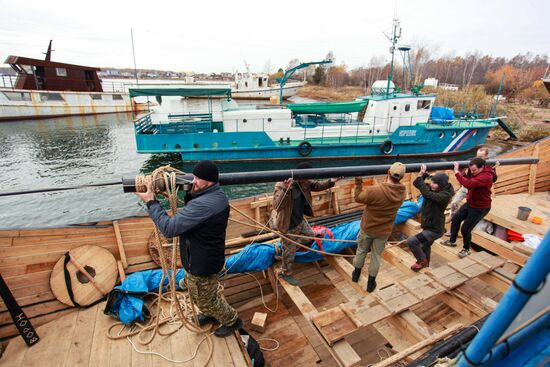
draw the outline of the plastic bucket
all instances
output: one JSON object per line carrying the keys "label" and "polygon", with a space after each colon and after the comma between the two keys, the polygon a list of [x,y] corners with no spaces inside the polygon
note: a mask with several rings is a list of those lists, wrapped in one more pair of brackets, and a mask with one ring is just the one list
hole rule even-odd
{"label": "plastic bucket", "polygon": [[519,208],[518,206],[518,211],[517,218],[520,220],[526,221],[527,220],[529,216],[531,211],[532,211],[531,208],[520,206]]}

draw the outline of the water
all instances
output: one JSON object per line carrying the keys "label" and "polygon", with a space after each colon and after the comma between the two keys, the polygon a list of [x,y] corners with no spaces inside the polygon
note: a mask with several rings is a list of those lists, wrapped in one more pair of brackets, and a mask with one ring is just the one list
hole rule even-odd
{"label": "water", "polygon": [[[178,155],[149,155],[136,153],[131,113],[102,115],[0,123],[0,191],[13,191],[117,181],[124,176],[129,177],[150,172],[161,165],[170,165],[186,172],[192,171],[192,164],[183,164]],[[122,193],[121,185],[68,191],[0,197],[0,229],[36,228],[116,219],[146,213],[144,208],[135,195]],[[164,98],[160,112],[204,112],[207,100],[182,100],[178,98]],[[292,168],[296,163],[284,163],[276,164],[271,163],[231,163],[219,165],[221,172],[232,172]],[[223,187],[231,200],[273,191],[273,183]],[[350,161],[332,162],[314,163],[318,166],[331,166],[373,164],[373,162]],[[508,147],[493,146],[492,151],[496,154]],[[214,111],[219,107],[219,102],[214,100]]]}

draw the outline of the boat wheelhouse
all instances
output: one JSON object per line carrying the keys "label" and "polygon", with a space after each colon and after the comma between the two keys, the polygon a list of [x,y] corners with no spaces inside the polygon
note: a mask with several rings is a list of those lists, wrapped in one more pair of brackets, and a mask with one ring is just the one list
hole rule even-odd
{"label": "boat wheelhouse", "polygon": [[[18,75],[14,83],[9,79],[10,84],[0,87],[0,121],[11,120],[28,119],[109,113],[129,112],[133,109],[127,92],[105,92],[97,73],[101,69],[93,67],[63,63],[51,61],[51,40],[44,60],[15,56],[8,56],[5,63],[10,65]],[[133,107],[137,110],[146,110],[146,104],[135,103]]]}
{"label": "boat wheelhouse", "polygon": [[[134,120],[137,149],[138,153],[179,153],[184,161],[196,161],[206,159],[217,161],[299,160],[308,159],[364,159],[453,155],[461,154],[475,149],[485,142],[489,130],[496,126],[499,118],[466,118],[454,119],[452,112],[449,119],[431,118],[436,95],[415,93],[408,94],[395,91],[388,95],[384,94],[366,96],[350,102],[291,104],[284,106],[239,106],[231,97],[230,87],[210,88],[185,87],[179,88],[130,89],[130,97],[147,96],[174,96],[201,95],[210,99],[207,112],[199,114],[180,113],[162,114],[151,112]],[[220,110],[213,111],[211,98],[222,97]]]}

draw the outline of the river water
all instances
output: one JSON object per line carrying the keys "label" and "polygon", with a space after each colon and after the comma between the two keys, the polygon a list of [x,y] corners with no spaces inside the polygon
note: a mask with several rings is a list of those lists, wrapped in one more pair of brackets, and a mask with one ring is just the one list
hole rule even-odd
{"label": "river water", "polygon": [[[192,165],[182,163],[178,155],[160,155],[138,154],[135,145],[132,114],[110,114],[106,115],[85,116],[0,123],[0,191],[13,191],[117,181],[123,176],[129,177],[150,172],[159,166],[169,164],[188,173],[192,170]],[[124,194],[120,185],[67,191],[0,197],[0,229],[36,228],[116,219],[145,213],[145,209],[134,194]],[[206,100],[182,100],[178,98],[164,99],[159,108],[161,112],[204,112]],[[273,183],[223,187],[231,199],[245,197],[272,191]],[[232,172],[292,168],[295,163],[267,164],[232,163],[219,166],[222,172]],[[491,146],[492,153],[497,154],[508,147]],[[345,165],[360,165],[368,162],[350,161]],[[322,165],[340,166],[343,162],[330,162]],[[219,102],[214,101],[214,111],[219,107]]]}

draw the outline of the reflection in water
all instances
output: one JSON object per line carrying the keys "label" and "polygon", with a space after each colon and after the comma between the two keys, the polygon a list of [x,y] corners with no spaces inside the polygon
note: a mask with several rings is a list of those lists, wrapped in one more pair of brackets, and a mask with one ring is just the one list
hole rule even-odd
{"label": "reflection in water", "polygon": [[[0,123],[0,184],[3,191],[10,191],[117,181],[123,177],[149,173],[159,166],[170,165],[185,172],[192,172],[193,164],[183,163],[177,154],[148,155],[136,153],[132,115],[123,113],[102,115]],[[141,214],[145,212],[134,195],[124,194],[119,186],[5,197],[0,197],[0,228],[31,228],[107,220]],[[263,163],[220,163],[220,172],[241,172],[293,168],[299,162]],[[159,109],[164,113],[173,112],[202,112],[207,100],[184,100],[177,98],[165,98]],[[273,191],[273,183],[248,185],[228,186],[223,188],[230,198],[239,198]],[[358,165],[388,164],[394,160],[373,161],[356,160],[342,161],[313,162],[314,167],[334,167]],[[220,110],[219,101],[213,101],[213,111]],[[500,146],[493,153],[499,153]]]}

